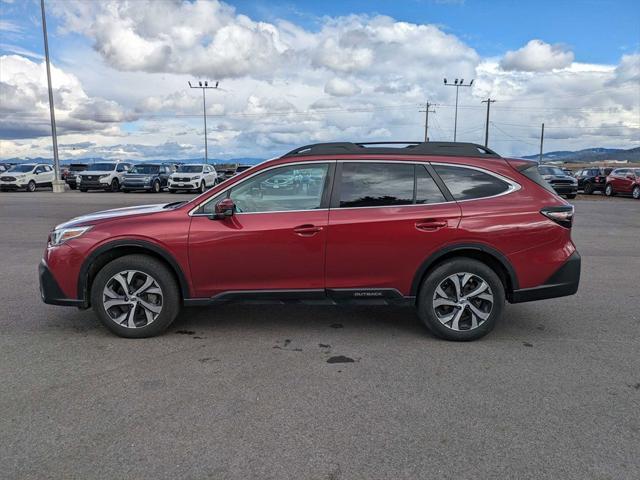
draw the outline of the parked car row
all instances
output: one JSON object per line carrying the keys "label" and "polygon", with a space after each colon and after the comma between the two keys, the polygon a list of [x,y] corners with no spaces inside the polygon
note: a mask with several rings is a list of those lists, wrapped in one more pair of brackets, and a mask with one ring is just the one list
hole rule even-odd
{"label": "parked car row", "polygon": [[630,195],[636,199],[640,199],[640,168],[634,168],[590,167],[579,170],[575,173],[567,169],[548,165],[538,165],[538,172],[553,188],[559,194],[571,199],[575,198],[579,190],[588,195],[601,192],[608,196],[621,195]]}
{"label": "parked car row", "polygon": [[[180,191],[193,191],[202,193],[207,189],[251,167],[244,164],[235,169],[227,170],[219,175],[213,165],[201,163],[188,164],[154,163],[147,162],[136,164],[124,161],[89,163],[74,163],[65,168],[62,174],[63,180],[68,184],[70,189],[86,192],[90,190],[103,190],[113,192],[147,191],[156,193],[166,190],[172,193]],[[32,192],[41,187],[50,187],[54,179],[54,171],[52,165],[35,163],[27,163],[9,166],[3,164],[0,173],[0,190],[24,190]]]}

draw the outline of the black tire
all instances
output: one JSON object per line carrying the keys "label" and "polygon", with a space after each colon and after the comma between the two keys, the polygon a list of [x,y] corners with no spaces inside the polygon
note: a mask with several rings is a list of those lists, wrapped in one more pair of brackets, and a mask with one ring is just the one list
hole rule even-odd
{"label": "black tire", "polygon": [[83,188],[78,189],[80,190],[80,192],[86,193],[88,190],[89,189]]}
{"label": "black tire", "polygon": [[206,189],[206,185],[204,181],[202,182],[201,182],[199,187],[198,189],[198,193],[204,193]]}
{"label": "black tire", "polygon": [[153,183],[151,192],[154,193],[160,193],[161,189],[161,185],[159,181],[157,180],[156,179]]}
{"label": "black tire", "polygon": [[611,184],[607,184],[605,187],[605,191],[604,192],[606,196],[610,197],[615,196],[615,192]]}
{"label": "black tire", "polygon": [[[454,341],[468,341],[480,338],[489,333],[501,317],[504,308],[505,294],[504,286],[495,271],[487,265],[477,260],[465,257],[457,257],[446,261],[437,266],[427,274],[421,285],[417,305],[418,315],[422,321],[432,333],[441,338]],[[458,273],[469,273],[487,283],[493,296],[493,301],[489,311],[489,316],[474,328],[455,330],[444,324],[438,319],[433,303],[436,289],[452,275]],[[471,308],[464,306],[462,315],[470,316]],[[460,320],[463,326],[466,320]],[[452,313],[457,310],[452,307]]]}
{"label": "black tire", "polygon": [[120,186],[119,182],[117,178],[114,178],[111,182],[109,187],[108,187],[107,191],[116,192],[117,192],[120,190]]}
{"label": "black tire", "polygon": [[640,186],[637,185],[633,188],[632,193],[632,197],[635,199],[640,200]]}
{"label": "black tire", "polygon": [[26,189],[29,192],[35,192],[37,188],[37,185],[35,181],[33,180],[32,180],[28,182]]}
{"label": "black tire", "polygon": [[[144,338],[158,335],[165,331],[175,319],[179,312],[181,301],[180,293],[174,276],[167,266],[157,259],[144,255],[136,254],[120,257],[112,261],[102,268],[96,276],[91,289],[91,302],[93,310],[106,328],[116,335],[127,338]],[[102,293],[107,283],[114,275],[127,270],[135,270],[151,276],[158,284],[162,293],[162,307],[158,317],[149,324],[135,328],[129,328],[115,322],[105,308],[102,299]]]}
{"label": "black tire", "polygon": [[575,194],[567,194],[566,197],[568,199],[575,199],[577,195]]}
{"label": "black tire", "polygon": [[594,189],[592,184],[589,182],[590,183],[585,183],[584,188],[584,193],[588,195],[592,195],[594,193]]}

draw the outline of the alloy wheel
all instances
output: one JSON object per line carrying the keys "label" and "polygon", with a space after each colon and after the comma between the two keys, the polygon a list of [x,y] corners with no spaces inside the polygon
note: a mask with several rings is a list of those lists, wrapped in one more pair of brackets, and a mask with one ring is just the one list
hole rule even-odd
{"label": "alloy wheel", "polygon": [[147,326],[156,320],[162,311],[163,301],[163,293],[157,281],[147,273],[135,270],[125,270],[114,275],[108,280],[103,290],[102,300],[104,309],[113,322],[123,327],[130,328],[139,328]]}
{"label": "alloy wheel", "polygon": [[494,303],[494,297],[488,282],[476,274],[461,272],[450,275],[440,282],[433,295],[433,310],[437,319],[446,327],[455,331],[467,331],[476,329],[488,319],[492,311]]}
{"label": "alloy wheel", "polygon": [[632,195],[634,199],[640,199],[640,186],[636,186],[636,188],[635,186],[632,192]]}

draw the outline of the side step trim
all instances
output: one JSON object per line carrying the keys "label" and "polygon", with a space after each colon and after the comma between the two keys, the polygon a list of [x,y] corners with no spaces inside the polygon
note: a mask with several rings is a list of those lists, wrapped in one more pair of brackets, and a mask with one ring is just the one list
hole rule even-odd
{"label": "side step trim", "polygon": [[222,303],[278,304],[336,305],[411,305],[415,303],[415,297],[411,296],[404,297],[397,289],[387,288],[365,288],[361,289],[312,289],[290,290],[245,290],[225,292],[210,298],[198,298],[184,299],[184,306],[203,306]]}

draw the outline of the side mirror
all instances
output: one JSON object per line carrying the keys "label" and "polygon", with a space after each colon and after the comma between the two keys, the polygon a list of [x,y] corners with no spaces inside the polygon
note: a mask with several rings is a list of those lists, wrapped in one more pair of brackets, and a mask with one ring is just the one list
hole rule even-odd
{"label": "side mirror", "polygon": [[220,201],[215,205],[214,210],[214,214],[211,219],[222,219],[230,217],[234,215],[236,208],[234,201],[230,198],[225,198]]}

